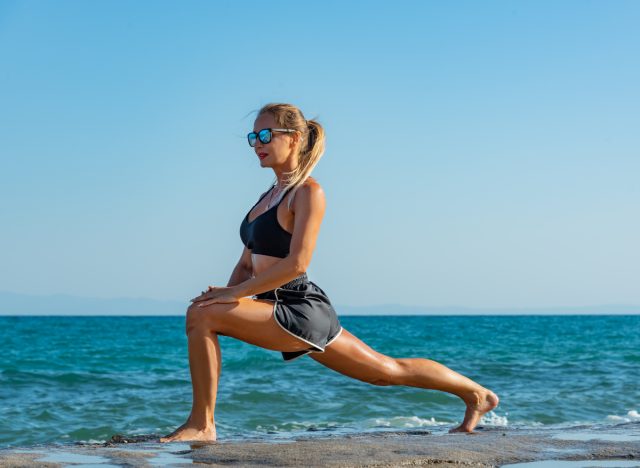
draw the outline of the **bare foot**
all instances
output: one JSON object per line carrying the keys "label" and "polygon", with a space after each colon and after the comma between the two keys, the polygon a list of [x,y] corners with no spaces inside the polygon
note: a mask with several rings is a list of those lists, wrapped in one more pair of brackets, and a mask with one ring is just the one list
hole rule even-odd
{"label": "bare foot", "polygon": [[216,431],[215,427],[210,427],[205,429],[201,429],[194,427],[187,426],[187,423],[184,424],[170,434],[159,439],[161,443],[183,441],[200,441],[211,442],[216,441]]}
{"label": "bare foot", "polygon": [[490,390],[484,389],[483,392],[476,393],[467,401],[465,401],[467,408],[463,422],[458,426],[448,431],[449,433],[462,432],[472,433],[482,415],[498,406],[499,402],[498,396]]}

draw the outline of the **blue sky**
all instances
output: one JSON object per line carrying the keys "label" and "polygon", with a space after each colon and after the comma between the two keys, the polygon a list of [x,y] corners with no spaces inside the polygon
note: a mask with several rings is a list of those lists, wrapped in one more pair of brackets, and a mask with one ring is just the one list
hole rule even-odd
{"label": "blue sky", "polygon": [[243,248],[238,232],[242,218],[273,179],[273,171],[262,168],[244,137],[253,125],[254,111],[269,101],[298,104],[307,118],[316,117],[327,130],[327,151],[313,173],[326,191],[327,209],[309,274],[337,303],[352,305],[397,304],[430,306],[525,307],[640,304],[640,183],[640,59],[640,3],[632,1],[329,2],[5,1],[0,1],[0,245],[0,291],[30,294],[67,294],[105,298],[126,297],[188,300],[208,284],[225,285]]}

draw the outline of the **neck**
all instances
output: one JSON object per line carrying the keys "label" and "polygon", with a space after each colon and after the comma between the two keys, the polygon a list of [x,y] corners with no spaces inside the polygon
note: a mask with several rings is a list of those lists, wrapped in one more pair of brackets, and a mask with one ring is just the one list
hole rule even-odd
{"label": "neck", "polygon": [[273,167],[274,172],[277,180],[277,187],[284,187],[286,179],[285,174],[290,173],[296,169],[297,165],[293,156],[290,156],[285,163],[279,166]]}
{"label": "neck", "polygon": [[282,190],[283,189],[285,185],[284,180],[278,178],[275,184],[275,186],[278,190]]}

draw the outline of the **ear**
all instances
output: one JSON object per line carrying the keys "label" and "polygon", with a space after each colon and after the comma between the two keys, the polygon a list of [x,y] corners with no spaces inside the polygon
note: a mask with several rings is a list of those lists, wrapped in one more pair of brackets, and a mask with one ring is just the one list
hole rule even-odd
{"label": "ear", "polygon": [[300,139],[300,132],[296,132],[298,131],[294,132],[289,134],[292,136],[292,141],[289,147],[293,149],[298,143]]}

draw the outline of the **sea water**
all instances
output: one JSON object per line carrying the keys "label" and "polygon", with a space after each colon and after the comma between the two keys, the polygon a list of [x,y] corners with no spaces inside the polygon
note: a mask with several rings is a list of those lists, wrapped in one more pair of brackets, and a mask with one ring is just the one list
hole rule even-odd
{"label": "sea water", "polygon": [[[378,352],[397,358],[424,358],[438,361],[499,394],[501,404],[480,421],[481,428],[569,428],[586,431],[627,428],[636,437],[640,422],[640,316],[341,316],[343,326]],[[0,316],[0,448],[74,442],[106,442],[113,435],[168,434],[184,422],[190,411],[192,394],[183,317],[81,316]],[[220,336],[222,363],[215,414],[219,440],[285,440],[300,434],[340,435],[355,432],[422,429],[445,432],[462,421],[465,406],[457,396],[440,391],[402,386],[375,386],[335,372],[307,356],[286,363],[279,352],[262,349],[230,337]]]}

